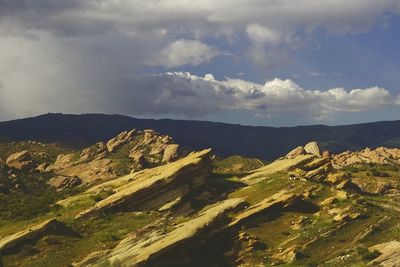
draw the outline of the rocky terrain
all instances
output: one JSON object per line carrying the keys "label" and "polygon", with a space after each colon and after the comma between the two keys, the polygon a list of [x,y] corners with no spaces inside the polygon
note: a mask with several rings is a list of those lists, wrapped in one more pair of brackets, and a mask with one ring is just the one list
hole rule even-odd
{"label": "rocky terrain", "polygon": [[98,142],[84,149],[76,150],[56,144],[29,141],[0,143],[0,266],[244,266],[400,266],[399,250],[400,246],[400,149],[381,147],[335,154],[321,149],[317,142],[312,141],[293,148],[290,152],[271,162],[239,156],[220,158],[210,149],[190,152],[175,143],[171,137],[149,130],[132,130],[122,132],[105,142]]}

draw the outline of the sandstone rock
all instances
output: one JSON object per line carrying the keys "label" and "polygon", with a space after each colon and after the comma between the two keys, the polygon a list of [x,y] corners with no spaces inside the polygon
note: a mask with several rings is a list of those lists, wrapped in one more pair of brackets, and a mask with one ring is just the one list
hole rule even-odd
{"label": "sandstone rock", "polygon": [[324,150],[322,154],[322,157],[325,158],[329,158],[330,156],[330,152],[326,150]]}
{"label": "sandstone rock", "polygon": [[58,155],[54,164],[50,166],[49,166],[48,170],[58,170],[68,168],[75,164],[74,157],[76,156],[73,154],[62,154]]}
{"label": "sandstone rock", "polygon": [[368,263],[368,266],[378,266],[395,267],[400,266],[400,242],[398,241],[391,241],[389,242],[380,244],[370,247],[370,251],[374,251],[376,250],[382,254]]}
{"label": "sandstone rock", "polygon": [[393,190],[397,190],[399,187],[398,182],[393,180],[389,180],[383,177],[368,177],[368,179],[362,178],[352,178],[352,182],[357,186],[359,187],[362,192],[370,194],[379,195],[380,195],[388,193]]}
{"label": "sandstone rock", "polygon": [[288,153],[285,157],[285,158],[292,159],[300,155],[303,155],[304,153],[305,152],[303,147],[301,146],[299,146],[297,147]]}
{"label": "sandstone rock", "polygon": [[159,259],[163,261],[161,257],[172,250],[185,242],[197,237],[214,226],[216,221],[230,210],[243,203],[245,199],[238,198],[228,199],[205,208],[199,212],[195,218],[176,226],[173,230],[166,233],[162,230],[156,230],[139,239],[133,234],[128,236],[124,239],[110,252],[93,254],[89,257],[73,266],[98,266],[100,262],[108,261],[110,265],[127,266],[141,266],[145,265],[154,266],[159,266],[153,262]]}
{"label": "sandstone rock", "polygon": [[48,183],[52,186],[56,188],[58,189],[56,190],[62,190],[68,188],[74,187],[79,185],[83,182],[82,181],[80,178],[76,177],[61,176],[58,176],[51,178]]}
{"label": "sandstone rock", "polygon": [[130,151],[129,157],[135,162],[140,162],[144,157],[143,152],[135,150],[131,150],[133,151]]}
{"label": "sandstone rock", "polygon": [[166,146],[163,153],[162,163],[168,163],[174,160],[178,157],[178,149],[179,145],[175,144],[170,144]]}
{"label": "sandstone rock", "polygon": [[[130,174],[93,187],[82,195],[85,196],[93,194],[103,187],[113,186],[115,193],[104,199],[98,202],[91,208],[82,212],[77,217],[88,216],[105,210],[116,209],[129,205],[131,207],[139,207],[142,209],[151,209],[160,207],[181,197],[189,192],[189,188],[194,189],[204,184],[205,180],[204,178],[208,176],[211,170],[210,154],[211,150],[210,149],[192,153],[186,157],[172,163]],[[68,200],[64,200],[63,203],[68,203]]]}
{"label": "sandstone rock", "polygon": [[119,135],[114,138],[110,139],[107,143],[107,149],[109,152],[113,152],[114,151],[125,144],[132,140],[136,131],[135,129],[132,130],[128,132],[128,131],[121,132]]}
{"label": "sandstone rock", "polygon": [[14,234],[5,237],[0,240],[0,252],[3,252],[12,249],[25,243],[25,242],[29,242],[35,239],[39,238],[45,234],[50,232],[54,232],[60,228],[65,228],[64,224],[55,219],[50,219],[38,225],[29,228]]}
{"label": "sandstone rock", "polygon": [[46,162],[40,164],[36,167],[35,171],[36,170],[40,172],[46,172],[48,167],[49,167],[49,164]]}
{"label": "sandstone rock", "polygon": [[321,154],[320,149],[317,143],[317,142],[314,141],[312,142],[307,143],[304,147],[304,149],[306,153],[314,155],[318,157],[321,157]]}
{"label": "sandstone rock", "polygon": [[83,150],[80,155],[80,161],[85,161],[97,159],[101,159],[107,156],[108,153],[108,149],[106,145],[102,142],[99,142],[94,145],[90,147]]}
{"label": "sandstone rock", "polygon": [[30,153],[30,152],[25,150],[25,151],[18,152],[13,154],[8,157],[6,161],[6,165],[10,168],[21,169],[28,169],[33,168],[35,164]]}
{"label": "sandstone rock", "polygon": [[266,198],[258,203],[249,207],[235,216],[233,221],[228,225],[231,227],[238,225],[271,208],[278,206],[286,207],[302,199],[302,194],[297,194],[291,193],[285,190],[283,190],[271,196]]}
{"label": "sandstone rock", "polygon": [[400,148],[391,148],[379,147],[374,150],[367,148],[363,150],[356,152],[347,151],[333,156],[332,159],[334,166],[338,168],[350,165],[361,163],[389,164],[400,164]]}

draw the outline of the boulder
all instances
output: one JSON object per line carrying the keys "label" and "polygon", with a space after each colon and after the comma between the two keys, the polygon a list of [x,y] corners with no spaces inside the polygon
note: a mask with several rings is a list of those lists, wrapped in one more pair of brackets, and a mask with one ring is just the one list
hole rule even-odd
{"label": "boulder", "polygon": [[6,161],[6,165],[10,168],[21,169],[28,169],[33,168],[35,164],[30,153],[30,152],[25,150],[25,151],[18,152],[13,154],[8,157]]}
{"label": "boulder", "polygon": [[324,150],[322,154],[322,157],[325,158],[329,158],[330,156],[330,152],[326,150]]}
{"label": "boulder", "polygon": [[304,150],[303,146],[299,146],[297,147],[288,153],[285,157],[285,158],[292,159],[300,155],[303,155],[305,151]]}
{"label": "boulder", "polygon": [[321,157],[321,152],[319,147],[317,143],[318,142],[313,141],[308,143],[307,143],[304,148],[304,149],[306,153],[314,155],[318,157]]}

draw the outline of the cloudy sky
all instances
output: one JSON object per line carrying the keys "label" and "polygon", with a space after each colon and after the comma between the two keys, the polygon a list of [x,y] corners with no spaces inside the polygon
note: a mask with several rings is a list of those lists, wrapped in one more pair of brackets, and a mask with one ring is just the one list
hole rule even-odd
{"label": "cloudy sky", "polygon": [[115,113],[148,118],[168,118],[208,120],[255,125],[288,126],[310,124],[327,124],[332,125],[384,120],[400,119],[400,0],[197,0],[0,0],[0,121],[52,112],[77,113]]}

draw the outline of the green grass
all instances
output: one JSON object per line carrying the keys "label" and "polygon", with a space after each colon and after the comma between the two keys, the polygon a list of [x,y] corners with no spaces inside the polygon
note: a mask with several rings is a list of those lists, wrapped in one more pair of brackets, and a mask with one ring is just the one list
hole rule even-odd
{"label": "green grass", "polygon": [[0,143],[0,159],[6,160],[8,156],[17,152],[20,152],[25,150],[29,150],[32,154],[39,153],[46,153],[46,159],[33,155],[33,157],[36,161],[40,163],[45,162],[54,162],[57,156],[62,153],[70,153],[71,151],[58,145],[54,144],[40,144],[36,142],[35,143],[29,142],[14,142],[10,143]]}
{"label": "green grass", "polygon": [[246,197],[247,203],[254,204],[284,189],[288,189],[296,187],[301,185],[301,190],[306,188],[305,187],[304,183],[309,184],[309,182],[293,181],[289,179],[288,173],[284,172],[276,172],[278,173],[269,174],[266,179],[258,183],[249,186],[229,194],[229,198],[240,197]]}
{"label": "green grass", "polygon": [[267,163],[265,162],[255,158],[248,158],[235,155],[236,156],[232,156],[222,159],[215,159],[212,164],[213,166],[213,170],[215,173],[224,174],[237,174],[246,173],[250,171],[261,167],[265,165]]}

